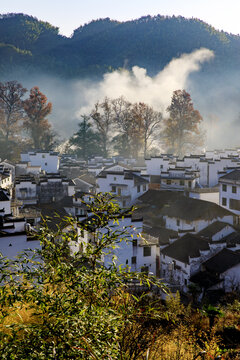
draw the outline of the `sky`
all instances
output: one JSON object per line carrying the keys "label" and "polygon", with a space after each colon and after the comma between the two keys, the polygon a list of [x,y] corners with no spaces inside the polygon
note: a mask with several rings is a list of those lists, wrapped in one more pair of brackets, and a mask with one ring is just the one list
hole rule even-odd
{"label": "sky", "polygon": [[47,21],[53,25],[59,27],[61,35],[71,36],[73,30],[84,24],[89,22],[94,19],[110,17],[109,18],[121,21],[132,20],[147,15],[155,15],[159,14],[163,15],[176,16],[180,15],[189,18],[193,17],[198,18],[208,23],[217,29],[226,31],[235,34],[240,34],[240,23],[239,19],[240,7],[240,0],[119,0],[42,0],[38,1],[28,0],[0,0],[0,14],[13,13],[22,13],[34,16],[40,20]]}

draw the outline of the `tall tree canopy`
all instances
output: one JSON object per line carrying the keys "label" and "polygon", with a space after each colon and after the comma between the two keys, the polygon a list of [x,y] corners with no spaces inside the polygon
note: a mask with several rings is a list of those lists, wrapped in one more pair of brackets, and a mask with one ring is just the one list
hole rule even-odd
{"label": "tall tree canopy", "polygon": [[24,119],[23,101],[23,97],[27,90],[21,84],[16,81],[9,81],[4,83],[0,82],[0,121],[1,143],[1,149],[2,147],[1,155],[8,158],[12,158],[14,153],[13,149],[16,149],[15,145],[19,143],[17,137],[19,133],[19,125],[20,121]]}
{"label": "tall tree canopy", "polygon": [[84,115],[83,117],[82,115],[82,120],[78,125],[78,131],[71,137],[69,141],[69,145],[73,145],[75,147],[74,151],[79,157],[84,159],[87,160],[90,156],[99,155],[100,155],[102,150],[99,143],[99,134],[93,131],[91,122],[89,121],[89,117]]}
{"label": "tall tree canopy", "polygon": [[106,97],[102,103],[97,102],[94,106],[94,108],[91,113],[90,115],[94,122],[98,131],[100,139],[100,143],[102,147],[103,154],[104,156],[108,156],[110,143],[110,133],[112,129],[113,121],[113,115],[112,104],[111,100]]}
{"label": "tall tree canopy", "polygon": [[198,110],[194,109],[190,94],[183,90],[177,90],[173,92],[172,100],[170,105],[167,109],[169,116],[164,122],[164,129],[162,133],[164,143],[168,150],[179,156],[183,156],[186,152],[192,152],[202,146],[204,142],[204,137],[202,132],[199,126],[203,120]]}
{"label": "tall tree canopy", "polygon": [[47,103],[47,97],[41,92],[37,86],[34,86],[30,91],[30,95],[28,99],[24,103],[24,109],[27,115],[27,119],[24,122],[24,127],[30,135],[34,148],[38,149],[44,146],[45,141],[51,131],[51,126],[46,118],[46,116],[50,114],[52,109],[52,103]]}

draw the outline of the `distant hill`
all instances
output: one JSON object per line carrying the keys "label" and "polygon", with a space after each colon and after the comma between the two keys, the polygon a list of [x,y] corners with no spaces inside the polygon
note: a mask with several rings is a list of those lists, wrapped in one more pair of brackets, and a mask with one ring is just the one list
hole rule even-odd
{"label": "distant hill", "polygon": [[222,31],[218,31],[206,23],[198,19],[187,19],[183,17],[147,16],[136,20],[124,22],[113,21],[108,18],[93,21],[75,30],[71,39],[60,35],[58,29],[50,24],[24,14],[9,14],[0,16],[0,77],[17,70],[37,72],[41,71],[62,77],[69,77],[76,78],[90,76],[100,76],[107,71],[123,67],[130,68],[135,65],[147,68],[149,74],[155,74],[165,66],[173,57],[177,57],[184,53],[189,53],[196,49],[204,47],[215,51],[215,59],[211,63],[205,64],[202,71],[219,73],[223,70],[240,69],[240,37]]}

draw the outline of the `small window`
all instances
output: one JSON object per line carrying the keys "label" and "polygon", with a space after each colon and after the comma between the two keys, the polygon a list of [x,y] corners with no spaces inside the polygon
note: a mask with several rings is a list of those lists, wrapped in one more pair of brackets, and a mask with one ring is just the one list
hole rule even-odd
{"label": "small window", "polygon": [[121,196],[121,188],[118,188],[118,195]]}
{"label": "small window", "polygon": [[42,154],[42,158],[45,158],[45,156],[46,155]]}
{"label": "small window", "polygon": [[151,256],[151,247],[149,246],[144,246],[143,249],[143,255],[144,257]]}
{"label": "small window", "polygon": [[166,183],[168,184],[166,185],[171,185],[171,180],[169,179],[167,179]]}
{"label": "small window", "polygon": [[178,227],[179,225],[180,227],[180,220],[178,218],[176,222]]}
{"label": "small window", "polygon": [[114,181],[116,181],[116,179],[118,178],[114,177]]}
{"label": "small window", "polygon": [[137,187],[137,191],[139,194],[140,190],[140,185],[138,185]]}
{"label": "small window", "polygon": [[183,186],[184,186],[184,180],[180,180],[180,185]]}
{"label": "small window", "polygon": [[45,166],[47,166],[47,162],[45,162]]}
{"label": "small window", "polygon": [[190,181],[188,181],[188,187],[191,188],[192,182]]}
{"label": "small window", "polygon": [[163,165],[160,165],[160,168],[163,169]]}
{"label": "small window", "polygon": [[146,191],[146,184],[144,184],[143,187],[143,191]]}
{"label": "small window", "polygon": [[115,193],[116,191],[116,186],[112,186],[112,188],[111,192]]}
{"label": "small window", "polygon": [[137,246],[137,239],[134,239],[132,242],[133,247],[134,246]]}
{"label": "small window", "polygon": [[232,186],[232,193],[237,193],[237,187],[236,186]]}
{"label": "small window", "polygon": [[134,264],[136,264],[136,256],[133,256],[131,259],[131,263]]}
{"label": "small window", "polygon": [[222,205],[225,206],[227,205],[227,199],[223,197],[222,200]]}
{"label": "small window", "polygon": [[226,184],[222,184],[222,191],[226,192],[227,190],[227,185]]}

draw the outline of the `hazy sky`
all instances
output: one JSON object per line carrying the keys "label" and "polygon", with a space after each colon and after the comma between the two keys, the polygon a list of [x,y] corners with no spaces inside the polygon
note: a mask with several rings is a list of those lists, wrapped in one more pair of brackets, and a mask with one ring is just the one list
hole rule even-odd
{"label": "hazy sky", "polygon": [[240,34],[240,23],[239,19],[240,9],[240,0],[42,0],[38,1],[30,0],[0,0],[0,13],[4,14],[6,13],[19,12],[34,16],[41,20],[47,21],[60,28],[60,33],[67,36],[71,35],[74,29],[94,19],[108,17],[121,21],[133,19],[146,15],[181,15],[185,17],[196,17],[214,26],[215,28],[236,34]]}

